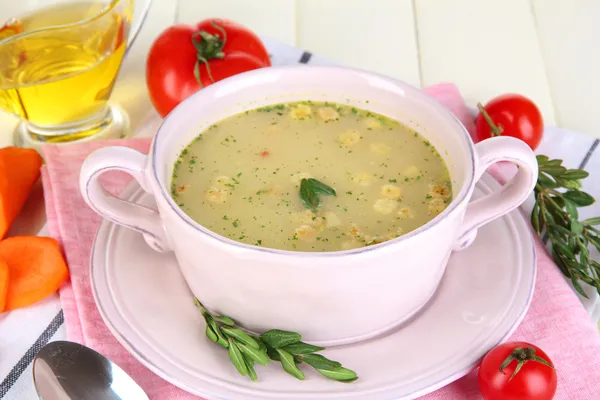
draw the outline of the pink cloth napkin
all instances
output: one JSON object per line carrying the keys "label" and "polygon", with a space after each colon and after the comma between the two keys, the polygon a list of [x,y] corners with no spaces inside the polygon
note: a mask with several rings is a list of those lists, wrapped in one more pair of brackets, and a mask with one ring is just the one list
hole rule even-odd
{"label": "pink cloth napkin", "polygon": [[[135,379],[148,394],[151,399],[167,400],[198,399],[161,379],[138,362],[119,344],[106,327],[99,314],[91,293],[88,266],[92,243],[101,218],[86,206],[79,193],[78,178],[80,167],[86,156],[94,150],[109,145],[127,146],[146,153],[149,148],[149,139],[128,139],[60,146],[48,146],[43,149],[46,165],[42,173],[50,233],[63,245],[71,273],[71,282],[60,291],[68,338],[91,347],[113,360]],[[534,298],[526,317],[511,339],[533,342],[545,350],[553,360],[558,370],[559,381],[556,399],[569,399],[586,400],[600,397],[600,336],[573,291],[567,284],[541,244],[537,240],[538,272]],[[472,119],[457,88],[450,84],[442,84],[424,90],[436,98],[456,115],[472,133],[474,128]],[[476,372],[472,372],[465,377],[423,398],[427,400],[481,399],[477,386]],[[104,185],[111,193],[118,194],[132,180],[128,175],[121,173],[108,173],[102,177]]]}

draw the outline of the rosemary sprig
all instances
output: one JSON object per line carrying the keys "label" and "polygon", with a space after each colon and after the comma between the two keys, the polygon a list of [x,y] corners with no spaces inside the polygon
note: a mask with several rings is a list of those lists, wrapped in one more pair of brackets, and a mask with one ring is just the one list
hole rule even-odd
{"label": "rosemary sprig", "polygon": [[301,341],[302,336],[298,333],[275,329],[269,330],[257,336],[248,334],[237,326],[234,320],[226,316],[220,316],[210,313],[196,297],[193,302],[200,310],[206,322],[206,336],[212,341],[228,350],[230,360],[241,375],[250,377],[255,382],[258,378],[254,367],[255,363],[267,366],[271,361],[279,361],[286,372],[300,380],[306,379],[299,367],[301,363],[307,364],[329,379],[347,383],[358,379],[357,373],[342,366],[339,362],[330,360],[317,353],[325,348],[308,344]]}
{"label": "rosemary sprig", "polygon": [[534,229],[540,237],[547,236],[550,242],[552,257],[564,275],[570,279],[577,292],[587,298],[579,282],[584,282],[594,287],[600,294],[600,263],[590,258],[590,246],[594,247],[600,251],[600,231],[596,227],[600,222],[600,216],[580,221],[578,215],[578,208],[588,206],[594,203],[595,199],[587,193],[580,190],[582,186],[580,180],[589,176],[587,171],[576,169],[568,169],[562,166],[562,160],[551,159],[543,155],[538,155],[539,174],[535,190],[535,203],[531,216],[531,222]]}

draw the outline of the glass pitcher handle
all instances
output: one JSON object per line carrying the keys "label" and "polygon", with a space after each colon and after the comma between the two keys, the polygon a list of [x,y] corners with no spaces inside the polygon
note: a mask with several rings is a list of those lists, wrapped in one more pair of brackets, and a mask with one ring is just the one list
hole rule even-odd
{"label": "glass pitcher handle", "polygon": [[152,1],[153,0],[130,0],[133,4],[132,26],[131,30],[129,34],[127,46],[125,53],[127,53],[132,46],[139,33],[144,22],[147,17]]}

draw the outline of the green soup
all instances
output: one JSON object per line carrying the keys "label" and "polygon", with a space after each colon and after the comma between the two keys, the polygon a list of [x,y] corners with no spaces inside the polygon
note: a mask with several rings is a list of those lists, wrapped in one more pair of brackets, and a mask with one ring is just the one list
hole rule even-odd
{"label": "green soup", "polygon": [[306,101],[269,106],[234,115],[212,126],[191,142],[181,153],[174,167],[171,190],[174,201],[195,221],[214,232],[239,242],[271,248],[298,251],[339,251],[375,244],[398,237],[425,224],[446,208],[452,197],[450,178],[446,165],[433,146],[415,131],[392,119],[347,105]]}

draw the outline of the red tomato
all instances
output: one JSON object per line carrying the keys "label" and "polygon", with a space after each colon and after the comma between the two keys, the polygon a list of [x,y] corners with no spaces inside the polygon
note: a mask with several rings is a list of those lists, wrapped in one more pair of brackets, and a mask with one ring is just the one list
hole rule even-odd
{"label": "red tomato", "polygon": [[499,345],[486,354],[481,364],[478,375],[478,382],[480,390],[485,400],[549,400],[553,398],[557,387],[557,375],[549,356],[536,346],[525,342],[510,342]]}
{"label": "red tomato", "polygon": [[[523,140],[535,151],[541,140],[543,133],[543,121],[542,116],[538,108],[532,101],[525,97],[517,94],[504,94],[493,99],[483,107],[493,122],[493,126],[490,125],[490,121],[486,119],[483,111],[477,116],[476,123],[477,130],[476,134],[478,141],[497,135],[510,136]],[[481,105],[479,105],[481,112]]]}
{"label": "red tomato", "polygon": [[156,109],[163,117],[182,101],[198,90],[213,83],[239,73],[264,67],[271,65],[268,53],[258,36],[246,28],[231,21],[220,19],[206,19],[195,26],[183,25],[175,25],[165,30],[153,43],[148,56],[146,68],[146,77],[150,98]]}

